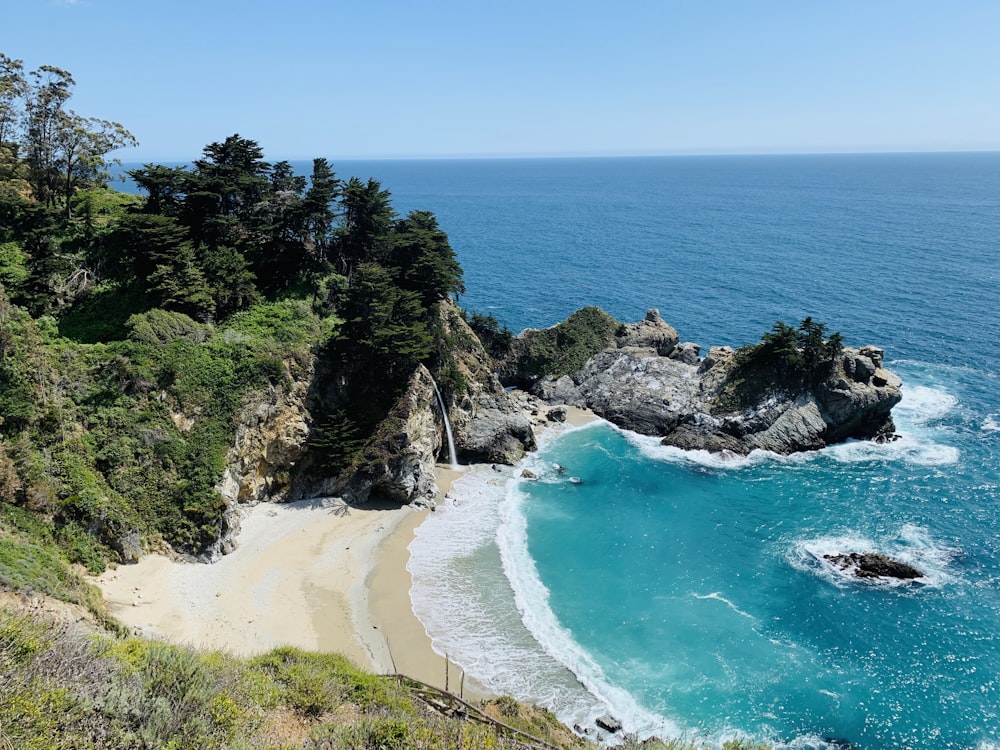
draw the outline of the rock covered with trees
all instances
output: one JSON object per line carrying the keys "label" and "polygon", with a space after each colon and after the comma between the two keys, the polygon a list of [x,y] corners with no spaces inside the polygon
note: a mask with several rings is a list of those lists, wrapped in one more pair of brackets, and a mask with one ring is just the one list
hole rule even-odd
{"label": "rock covered with trees", "polygon": [[[901,399],[899,378],[884,368],[882,351],[873,347],[846,348],[839,333],[827,334],[826,326],[807,317],[798,327],[779,322],[757,344],[734,350],[728,347],[713,347],[704,359],[698,359],[695,345],[679,344],[679,336],[651,309],[641,324],[620,325],[601,312],[578,313],[547,332],[533,332],[511,346],[506,370],[513,380],[530,383],[537,394],[552,403],[562,402],[587,407],[615,424],[645,434],[661,437],[664,444],[682,448],[746,454],[757,449],[783,454],[819,448],[851,438],[891,439],[894,430],[890,410]],[[581,342],[575,360],[567,365],[539,355],[546,349],[537,345],[541,333],[548,339]]]}

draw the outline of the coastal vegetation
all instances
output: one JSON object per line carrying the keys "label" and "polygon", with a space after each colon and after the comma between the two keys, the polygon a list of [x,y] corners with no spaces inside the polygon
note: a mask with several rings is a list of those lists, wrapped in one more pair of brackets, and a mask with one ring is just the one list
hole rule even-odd
{"label": "coastal vegetation", "polygon": [[326,159],[314,159],[310,176],[295,175],[287,162],[267,163],[259,144],[238,134],[206,146],[202,157],[189,166],[146,165],[130,173],[145,197],[124,195],[108,188],[108,153],[135,140],[119,125],[78,117],[68,107],[74,81],[68,72],[46,66],[25,76],[21,61],[0,57],[0,218],[0,469],[4,478],[4,504],[46,519],[46,538],[21,528],[34,542],[55,545],[66,560],[98,573],[108,561],[128,560],[160,541],[196,555],[220,537],[224,507],[217,489],[239,411],[254,392],[287,386],[316,354],[325,364],[322,374],[341,383],[337,399],[317,401],[315,444],[325,447],[324,471],[347,472],[392,406],[416,363],[429,363],[440,371],[449,360],[432,331],[435,304],[463,290],[461,268],[434,215],[423,210],[397,217],[389,193],[375,179],[339,179]]}
{"label": "coastal vegetation", "polygon": [[[42,750],[55,747],[116,749],[285,748],[299,747],[314,750],[346,750],[358,748],[461,750],[468,748],[536,748],[539,743],[490,722],[477,722],[441,715],[400,682],[364,672],[339,655],[311,653],[284,647],[247,660],[218,652],[202,652],[161,642],[105,634],[84,623],[66,623],[44,615],[0,609],[0,746]],[[503,720],[556,748],[585,747],[548,713],[516,703],[504,709]]]}
{"label": "coastal vegetation", "polygon": [[758,343],[741,347],[736,353],[735,362],[716,401],[721,408],[739,409],[751,406],[777,391],[792,391],[815,385],[828,375],[843,351],[843,336],[838,332],[827,334],[827,325],[806,316],[797,327],[777,320],[769,333],[765,333]]}
{"label": "coastal vegetation", "polygon": [[529,385],[541,377],[557,377],[575,372],[581,368],[588,359],[612,344],[621,328],[621,323],[599,308],[588,306],[573,313],[564,321],[550,328],[539,330],[528,330],[516,339],[501,339],[498,344],[507,343],[506,348],[495,347],[504,379],[512,384]]}

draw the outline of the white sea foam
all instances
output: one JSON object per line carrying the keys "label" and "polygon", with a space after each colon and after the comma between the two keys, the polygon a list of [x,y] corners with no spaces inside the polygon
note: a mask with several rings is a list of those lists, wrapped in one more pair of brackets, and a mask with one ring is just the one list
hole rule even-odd
{"label": "white sea foam", "polygon": [[535,639],[550,656],[566,666],[597,701],[584,714],[577,710],[569,716],[563,706],[552,707],[568,723],[590,724],[602,713],[609,711],[631,732],[676,736],[681,732],[675,724],[642,708],[628,692],[610,683],[601,668],[573,637],[572,633],[561,625],[549,605],[549,592],[542,582],[528,550],[526,522],[522,509],[523,497],[513,483],[501,507],[501,522],[497,535],[504,570],[513,588],[516,605],[524,624]]}
{"label": "white sea foam", "polygon": [[902,399],[898,405],[894,408],[893,413],[901,425],[914,426],[923,425],[942,419],[958,405],[958,399],[953,395],[943,390],[922,385],[910,385],[904,384],[901,389]]}
{"label": "white sea foam", "polygon": [[793,463],[809,459],[804,453],[785,456],[768,451],[756,450],[747,455],[741,455],[726,451],[720,452],[713,452],[705,450],[688,450],[661,444],[660,438],[643,435],[616,427],[647,459],[662,462],[725,470],[730,469],[740,469],[773,461]]}
{"label": "white sea foam", "polygon": [[896,440],[886,443],[852,440],[825,448],[820,452],[842,463],[860,463],[876,461],[903,461],[914,465],[931,466],[943,466],[957,463],[961,457],[958,447],[938,443],[913,433],[901,432]]}
{"label": "white sea foam", "polygon": [[[453,500],[445,503],[418,528],[410,547],[411,557],[408,568],[413,578],[411,596],[414,612],[423,623],[438,653],[445,654],[489,690],[546,705],[568,724],[592,725],[597,717],[611,711],[630,731],[675,732],[676,727],[640,708],[626,692],[608,685],[596,664],[559,624],[548,606],[548,595],[528,554],[524,520],[517,503],[516,481],[511,474],[479,469],[461,478],[453,486]],[[533,454],[523,466],[541,468],[539,454]],[[503,559],[503,571],[498,558],[490,569],[490,555]]]}
{"label": "white sea foam", "polygon": [[722,595],[718,592],[712,592],[712,593],[705,595],[692,594],[693,597],[700,600],[716,600],[722,602],[738,615],[756,622],[756,618],[744,611],[740,609],[730,600]]}
{"label": "white sea foam", "polygon": [[925,528],[911,524],[904,524],[894,535],[876,540],[859,533],[851,532],[794,541],[785,557],[794,568],[813,574],[841,588],[861,586],[898,587],[912,587],[914,581],[887,579],[858,579],[851,569],[842,569],[827,560],[826,556],[856,553],[881,553],[917,568],[925,575],[915,582],[931,588],[940,588],[956,580],[952,565],[955,559],[961,556],[961,551],[938,544]]}
{"label": "white sea foam", "polygon": [[1000,431],[1000,413],[991,413],[986,416],[981,425],[981,430],[985,432],[995,432]]}
{"label": "white sea foam", "polygon": [[868,441],[851,440],[824,449],[821,453],[843,463],[860,463],[876,461],[903,461],[910,464],[926,466],[943,466],[957,463],[961,456],[958,448],[939,441],[940,436],[933,424],[942,419],[955,409],[959,403],[956,397],[942,390],[921,385],[903,385],[902,390],[902,401],[892,410],[899,436],[891,442],[879,443]]}

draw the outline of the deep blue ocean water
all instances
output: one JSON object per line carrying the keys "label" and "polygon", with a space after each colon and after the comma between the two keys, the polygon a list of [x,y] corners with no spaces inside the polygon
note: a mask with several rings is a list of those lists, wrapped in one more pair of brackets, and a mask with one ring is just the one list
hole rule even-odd
{"label": "deep blue ocean water", "polygon": [[[1000,748],[1000,178],[1000,154],[670,157],[609,159],[339,162],[340,176],[375,177],[391,190],[400,213],[416,208],[435,211],[465,270],[465,308],[491,313],[515,330],[553,325],[583,305],[597,304],[624,321],[638,320],[652,306],[688,340],[707,346],[753,343],[778,320],[794,323],[809,315],[843,334],[847,344],[884,346],[888,365],[904,379],[904,401],[894,410],[901,440],[881,446],[857,442],[787,459],[760,453],[738,462],[674,450],[602,423],[549,436],[539,452],[525,461],[543,478],[533,484],[514,480],[515,471],[471,471],[420,528],[411,549],[412,600],[437,649],[490,689],[545,704],[571,724],[611,712],[637,733],[716,739],[743,733],[798,747],[818,747],[835,737],[865,748]],[[880,550],[914,563],[928,574],[920,586],[857,586],[818,561],[824,552]]]}
{"label": "deep blue ocean water", "polygon": [[[742,733],[806,748],[836,737],[862,747],[993,747],[1000,741],[1000,318],[1000,154],[962,154],[373,163],[359,173],[378,177],[393,191],[399,209],[428,208],[437,214],[466,270],[466,308],[491,312],[514,329],[550,326],[584,304],[598,304],[622,320],[637,320],[654,305],[685,339],[707,346],[752,343],[777,320],[822,319],[854,345],[884,346],[888,363],[904,380],[904,401],[895,411],[901,439],[885,447],[856,442],[789,459],[763,454],[735,462],[674,450],[602,423],[552,437],[527,462],[543,479],[529,484],[491,470],[472,472],[420,529],[411,550],[415,608],[439,649],[492,689],[545,703],[572,724],[609,711],[639,733],[718,739]],[[879,550],[912,562],[928,574],[920,586],[857,585],[819,561],[825,552]]]}

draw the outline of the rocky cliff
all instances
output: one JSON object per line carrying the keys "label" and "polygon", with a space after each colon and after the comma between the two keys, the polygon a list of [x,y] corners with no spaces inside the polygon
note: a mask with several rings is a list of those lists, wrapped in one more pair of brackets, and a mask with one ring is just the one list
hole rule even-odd
{"label": "rocky cliff", "polygon": [[455,437],[456,449],[461,463],[479,462],[513,464],[536,445],[530,421],[524,416],[522,408],[502,386],[493,368],[493,364],[479,340],[463,318],[458,308],[449,302],[438,305],[441,335],[450,345],[446,348],[452,358],[438,372]]}
{"label": "rocky cliff", "polygon": [[315,391],[325,383],[344,386],[336,376],[317,380],[317,360],[311,356],[306,362],[286,361],[286,382],[254,395],[240,414],[233,444],[228,452],[225,471],[217,489],[226,507],[220,539],[204,554],[209,560],[233,550],[242,504],[338,494],[359,503],[374,495],[403,503],[429,500],[438,494],[434,471],[435,463],[448,461],[445,423],[434,385],[439,384],[461,462],[513,463],[536,446],[531,424],[491,370],[489,357],[455,305],[446,301],[438,305],[436,326],[443,353],[434,364],[435,376],[424,364],[415,368],[403,390],[364,447],[356,464],[347,471],[326,472],[316,447],[309,440],[320,398]]}
{"label": "rocky cliff", "polygon": [[284,362],[286,378],[283,383],[252,395],[240,414],[233,442],[226,454],[226,467],[216,488],[225,506],[219,539],[204,552],[203,557],[212,560],[232,551],[236,545],[235,539],[240,527],[240,506],[265,501],[281,501],[288,498],[296,465],[304,455],[311,422],[306,402],[308,390],[315,372],[315,358],[309,355],[300,361],[292,357]]}
{"label": "rocky cliff", "polygon": [[557,378],[543,378],[535,385],[535,393],[549,401],[584,406],[623,428],[663,438],[663,443],[683,448],[746,454],[758,448],[783,454],[815,449],[850,438],[886,439],[894,433],[890,410],[900,399],[900,379],[883,367],[882,351],[874,347],[845,348],[816,382],[783,387],[778,373],[773,373],[773,385],[758,382],[754,399],[736,398],[745,384],[740,359],[730,347],[714,347],[703,360],[696,344],[680,344],[676,331],[661,319],[657,310],[650,310],[643,322],[624,326],[613,345],[592,356],[578,372]]}

